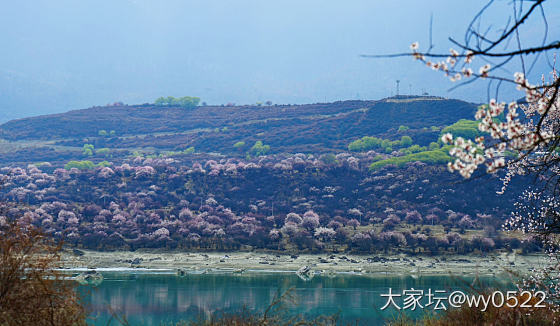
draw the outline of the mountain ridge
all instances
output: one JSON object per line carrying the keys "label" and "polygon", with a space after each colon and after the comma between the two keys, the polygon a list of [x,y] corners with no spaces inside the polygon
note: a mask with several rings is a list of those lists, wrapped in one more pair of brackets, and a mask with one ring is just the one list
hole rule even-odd
{"label": "mountain ridge", "polygon": [[[35,155],[28,150],[24,157],[38,161],[55,154],[52,149],[72,150],[78,153],[70,155],[77,159],[81,158],[81,149],[84,144],[91,144],[96,148],[109,148],[112,154],[126,155],[140,149],[148,149],[156,154],[166,151],[183,151],[193,147],[200,153],[220,153],[232,156],[245,156],[250,147],[259,142],[270,147],[268,153],[325,153],[346,151],[349,143],[365,136],[372,136],[393,141],[398,140],[403,136],[410,136],[416,145],[427,146],[438,139],[441,129],[461,119],[472,119],[477,105],[460,100],[435,97],[398,96],[377,100],[354,100],[312,104],[288,105],[199,106],[192,109],[155,106],[150,104],[134,105],[118,105],[88,108],[61,113],[13,120],[0,125],[0,137],[9,144],[31,143],[40,147]],[[16,153],[6,153],[10,157],[17,157]]]}
{"label": "mountain ridge", "polygon": [[[152,127],[154,118],[159,123],[158,128],[152,128],[137,126],[123,130],[119,135],[135,135],[144,133],[163,132],[175,132],[203,128],[221,127],[234,124],[240,121],[251,121],[247,119],[252,114],[252,120],[265,120],[279,118],[283,119],[317,115],[332,115],[362,108],[372,109],[383,103],[398,105],[420,100],[432,102],[439,101],[456,101],[465,105],[475,105],[470,103],[458,100],[435,97],[411,97],[401,96],[375,100],[351,100],[321,103],[290,105],[290,104],[262,106],[252,105],[235,106],[231,105],[213,106],[200,106],[194,109],[183,109],[179,107],[160,107],[149,104],[110,106],[96,106],[91,108],[71,110],[64,113],[51,114],[11,120],[0,125],[0,136],[8,140],[23,139],[51,139],[57,135],[62,138],[95,136],[97,130],[113,130],[123,126],[123,122],[143,122]],[[37,122],[47,127],[56,128],[49,133],[45,130],[26,131],[21,129],[35,126]],[[63,123],[81,122],[80,128],[71,128]],[[180,122],[196,122],[188,126],[177,125]],[[68,132],[62,136],[61,132]]]}

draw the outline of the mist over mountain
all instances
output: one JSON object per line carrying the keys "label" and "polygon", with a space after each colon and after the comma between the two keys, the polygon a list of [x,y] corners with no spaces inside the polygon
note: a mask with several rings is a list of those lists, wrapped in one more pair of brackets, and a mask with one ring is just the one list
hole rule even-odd
{"label": "mist over mountain", "polygon": [[[361,58],[360,54],[406,52],[414,40],[427,47],[430,17],[433,13],[433,39],[446,39],[450,34],[460,39],[469,18],[462,13],[476,11],[485,1],[456,2],[451,6],[441,6],[441,1],[372,1],[362,0],[343,3],[332,1],[266,1],[246,0],[222,3],[191,1],[168,1],[164,3],[144,0],[108,2],[88,1],[40,1],[5,3],[0,18],[0,27],[3,32],[3,48],[0,52],[0,121],[36,115],[60,112],[121,101],[125,103],[146,103],[162,95],[180,96],[186,94],[200,97],[209,104],[248,104],[270,100],[274,103],[294,104],[382,98],[396,95],[396,79],[401,80],[401,94],[428,94],[465,99],[472,102],[485,102],[487,95],[484,85],[462,87],[450,93],[448,79],[436,73],[432,73],[410,58],[383,60]],[[446,53],[451,45],[440,43],[435,48]],[[556,20],[551,20],[550,34],[557,33]]]}

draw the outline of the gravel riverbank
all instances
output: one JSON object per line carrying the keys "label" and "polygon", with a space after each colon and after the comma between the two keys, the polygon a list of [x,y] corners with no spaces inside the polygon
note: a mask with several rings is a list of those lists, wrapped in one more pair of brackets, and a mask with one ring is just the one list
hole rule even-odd
{"label": "gravel riverbank", "polygon": [[547,257],[543,255],[521,255],[501,253],[489,254],[483,256],[467,255],[429,256],[385,255],[320,254],[303,254],[295,255],[252,252],[202,253],[149,251],[149,250],[104,252],[85,250],[70,250],[63,252],[61,268],[70,269],[109,269],[138,268],[160,270],[181,270],[198,272],[205,271],[219,272],[266,271],[296,271],[304,266],[308,266],[313,270],[319,272],[344,272],[368,274],[423,275],[478,275],[493,276],[506,275],[511,271],[518,273],[526,273],[531,269],[546,265]]}

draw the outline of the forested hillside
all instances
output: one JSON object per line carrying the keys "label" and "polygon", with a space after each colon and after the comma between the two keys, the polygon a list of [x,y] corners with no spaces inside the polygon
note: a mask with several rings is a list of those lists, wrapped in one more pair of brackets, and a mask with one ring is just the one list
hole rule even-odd
{"label": "forested hillside", "polygon": [[[352,251],[391,250],[413,252],[468,252],[521,247],[528,251],[537,249],[532,241],[520,243],[520,234],[501,234],[499,230],[517,197],[502,198],[496,194],[502,183],[496,176],[486,175],[467,181],[448,173],[444,165],[452,159],[440,139],[444,131],[470,138],[481,134],[471,119],[476,106],[462,101],[428,97],[399,97],[375,101],[353,101],[305,105],[233,106],[173,106],[173,102],[156,105],[98,107],[55,115],[16,120],[0,126],[2,137],[1,176],[5,182],[0,195],[11,207],[0,223],[18,217],[22,222],[40,226],[49,233],[82,247],[99,249],[134,249],[144,247],[189,248],[209,250],[230,250],[248,248],[300,251]],[[519,192],[514,183],[511,191]]]}

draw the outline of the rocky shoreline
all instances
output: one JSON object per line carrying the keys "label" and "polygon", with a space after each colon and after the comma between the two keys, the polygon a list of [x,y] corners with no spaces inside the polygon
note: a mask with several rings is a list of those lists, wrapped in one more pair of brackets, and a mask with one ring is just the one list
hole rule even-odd
{"label": "rocky shoreline", "polygon": [[272,271],[285,272],[295,272],[306,266],[319,273],[342,273],[412,275],[462,275],[505,276],[515,274],[523,274],[534,268],[546,266],[548,257],[541,255],[520,255],[512,253],[496,253],[483,256],[467,255],[428,256],[388,255],[319,254],[300,254],[296,255],[263,253],[255,252],[201,253],[147,250],[105,252],[85,250],[66,250],[62,255],[62,263],[60,268],[72,270],[95,269],[115,269],[128,270],[132,269],[153,270],[167,270],[187,273],[216,272]]}

